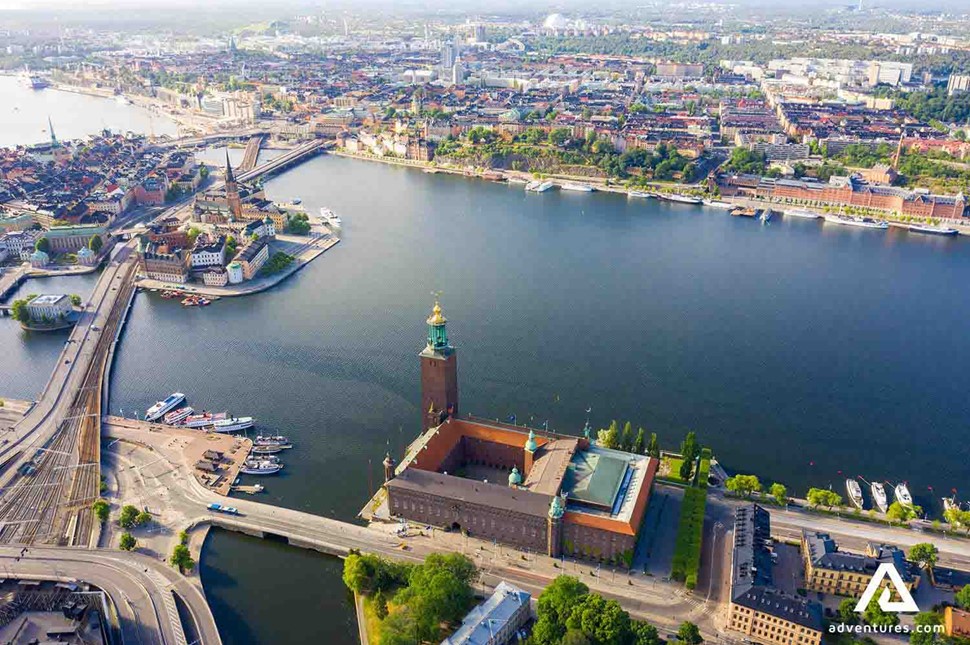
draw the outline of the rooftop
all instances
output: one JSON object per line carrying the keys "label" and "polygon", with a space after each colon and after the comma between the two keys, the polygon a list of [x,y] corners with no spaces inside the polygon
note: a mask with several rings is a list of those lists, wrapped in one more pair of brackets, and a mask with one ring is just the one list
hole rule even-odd
{"label": "rooftop", "polygon": [[442,645],[487,645],[493,642],[493,634],[514,619],[521,608],[530,604],[530,593],[502,580],[488,599],[471,610],[462,621],[462,625],[454,634],[443,641]]}

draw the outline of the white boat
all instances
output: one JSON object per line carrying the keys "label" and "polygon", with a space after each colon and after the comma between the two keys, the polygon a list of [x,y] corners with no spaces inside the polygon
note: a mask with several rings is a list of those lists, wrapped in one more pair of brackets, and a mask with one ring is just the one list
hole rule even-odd
{"label": "white boat", "polygon": [[849,500],[855,506],[861,510],[864,505],[863,495],[859,484],[854,478],[848,478],[846,481],[846,488]]}
{"label": "white boat", "polygon": [[536,180],[525,185],[525,191],[541,193],[551,189],[556,185],[551,181],[540,181]]}
{"label": "white boat", "polygon": [[131,101],[126,97],[123,95],[119,94],[115,96],[115,101],[120,104],[123,105],[130,105]]}
{"label": "white boat", "polygon": [[510,184],[526,185],[530,183],[529,181],[520,177],[511,176],[507,178],[507,183]]}
{"label": "white boat", "polygon": [[825,221],[828,222],[843,225],[874,229],[887,229],[889,226],[887,222],[870,218],[860,217],[852,217],[840,215],[824,215]]}
{"label": "white boat", "polygon": [[292,444],[287,437],[282,435],[268,436],[258,435],[253,441],[254,445],[259,446],[289,446]]}
{"label": "white boat", "polygon": [[325,224],[326,224],[332,228],[340,228],[342,225],[342,220],[338,215],[328,208],[320,207],[320,215]]}
{"label": "white boat", "polygon": [[259,460],[246,460],[240,470],[241,474],[256,475],[264,475],[275,474],[283,469],[283,464],[261,459]]}
{"label": "white boat", "polygon": [[934,235],[953,236],[958,234],[958,230],[954,228],[943,226],[913,224],[906,227],[911,232]]}
{"label": "white boat", "polygon": [[227,412],[213,413],[204,412],[201,414],[188,416],[185,421],[184,426],[191,428],[201,428],[209,426],[218,421],[224,420],[229,417]]}
{"label": "white boat", "polygon": [[160,418],[185,400],[185,394],[179,392],[175,392],[162,401],[158,401],[146,411],[145,421],[154,421]]}
{"label": "white boat", "polygon": [[664,200],[678,203],[691,204],[701,204],[703,199],[686,195],[673,193],[671,194],[667,194],[659,193],[658,197]]}
{"label": "white boat", "polygon": [[628,198],[650,198],[654,196],[654,195],[650,193],[645,191],[636,190],[632,190],[627,193]]}
{"label": "white boat", "polygon": [[211,425],[214,432],[225,433],[235,432],[240,430],[244,430],[250,428],[254,425],[254,418],[250,417],[232,417],[213,422]]}
{"label": "white boat", "polygon": [[945,512],[952,510],[959,510],[960,508],[959,504],[956,502],[955,495],[950,497],[943,497],[942,500],[943,507]]}
{"label": "white boat", "polygon": [[872,482],[870,486],[874,504],[881,511],[885,513],[888,508],[888,502],[885,489],[882,483],[876,482]]}
{"label": "white boat", "polygon": [[178,425],[194,412],[193,407],[187,406],[175,410],[164,415],[164,423],[171,425]]}
{"label": "white boat", "polygon": [[913,504],[913,499],[905,482],[898,483],[894,489],[895,493],[895,497],[898,502],[904,506],[912,508]]}
{"label": "white boat", "polygon": [[735,205],[729,202],[719,200],[709,199],[703,199],[702,203],[707,206],[720,209],[727,210],[733,209]]}
{"label": "white boat", "polygon": [[569,191],[580,192],[592,192],[595,190],[592,186],[585,184],[569,182],[565,182],[560,185],[561,189]]}
{"label": "white boat", "polygon": [[263,445],[259,446],[254,446],[251,450],[251,455],[255,455],[259,456],[276,454],[282,451],[289,446],[267,445]]}
{"label": "white boat", "polygon": [[760,220],[762,224],[767,224],[771,220],[772,214],[771,209],[764,209],[760,216]]}
{"label": "white boat", "polygon": [[783,211],[785,216],[789,216],[808,219],[818,219],[822,217],[820,213],[806,209],[794,208],[796,209],[787,209]]}

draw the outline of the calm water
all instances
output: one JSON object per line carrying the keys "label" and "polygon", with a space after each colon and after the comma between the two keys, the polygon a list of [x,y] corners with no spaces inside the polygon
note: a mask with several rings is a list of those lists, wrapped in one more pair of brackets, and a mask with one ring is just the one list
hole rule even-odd
{"label": "calm water", "polygon": [[63,140],[85,137],[97,133],[106,128],[116,132],[132,131],[138,133],[177,136],[175,123],[165,116],[153,115],[146,110],[132,105],[124,105],[108,99],[49,89],[34,91],[21,85],[19,78],[0,75],[0,96],[5,97],[0,107],[0,147],[37,143],[49,140],[48,121],[49,116],[57,137]]}
{"label": "calm water", "polygon": [[[138,296],[122,343],[112,385],[112,409],[141,410],[172,390],[186,391],[192,406],[257,416],[261,431],[286,433],[298,444],[285,456],[286,474],[268,480],[264,501],[350,520],[380,479],[379,464],[387,445],[398,453],[418,429],[418,363],[432,291],[441,289],[451,336],[459,351],[462,410],[490,417],[549,420],[551,428],[576,433],[591,405],[594,425],[625,418],[659,433],[662,445],[672,448],[693,428],[728,467],[783,481],[800,494],[810,485],[842,487],[840,472],[888,481],[908,480],[918,502],[930,505],[929,485],[942,492],[967,481],[969,449],[964,434],[970,411],[963,383],[970,345],[963,327],[970,313],[963,283],[970,267],[966,241],[826,226],[818,222],[778,218],[767,226],[707,209],[619,197],[551,192],[537,196],[513,187],[323,156],[266,183],[270,198],[301,197],[310,209],[328,205],[344,217],[343,242],[272,292],[190,310],[148,293]],[[337,644],[356,642],[335,561],[234,535],[215,533],[203,561],[203,578],[227,642],[305,642],[297,628]],[[13,370],[43,369],[42,386],[57,353],[51,350],[47,361],[13,352]]]}

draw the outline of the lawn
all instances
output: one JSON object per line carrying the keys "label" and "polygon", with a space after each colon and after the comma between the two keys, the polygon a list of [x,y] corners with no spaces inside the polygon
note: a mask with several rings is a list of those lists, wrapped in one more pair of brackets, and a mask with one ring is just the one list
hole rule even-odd
{"label": "lawn", "polygon": [[662,457],[658,473],[658,477],[680,482],[682,479],[680,475],[680,469],[683,462],[683,458],[666,455]]}

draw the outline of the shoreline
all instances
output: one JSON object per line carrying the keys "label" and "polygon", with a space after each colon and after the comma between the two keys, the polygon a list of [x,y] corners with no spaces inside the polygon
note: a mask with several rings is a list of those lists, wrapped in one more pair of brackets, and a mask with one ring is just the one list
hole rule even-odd
{"label": "shoreline", "polygon": [[[350,152],[331,148],[325,154],[347,158],[419,169],[428,174],[450,174],[472,179],[479,179],[496,183],[508,183],[509,178],[531,181],[535,178],[531,174],[520,171],[496,170],[472,170],[455,168],[450,166],[436,166],[429,162]],[[724,202],[734,206],[767,208],[783,216],[786,208],[797,208],[817,212],[821,219],[826,214],[823,210],[809,205],[789,204],[763,201],[749,198],[727,197],[717,197],[706,194],[705,199]],[[546,179],[569,183],[585,183],[594,187],[593,192],[605,192],[617,194],[624,194],[631,199],[630,192],[646,188],[632,188],[624,186],[606,186],[603,179],[568,175],[551,174],[542,176]],[[674,186],[683,186],[682,190],[669,190],[673,194],[694,194],[698,189],[697,185],[679,184],[650,184],[646,191],[668,189]],[[916,222],[907,222],[881,214],[873,216],[885,221],[892,227],[908,230],[908,226]],[[958,232],[957,237],[970,235],[970,223],[948,222],[947,226],[955,228]],[[485,175],[490,172],[499,174],[502,178],[493,178]],[[648,199],[661,199],[652,194]],[[705,203],[696,206],[707,206]]]}

